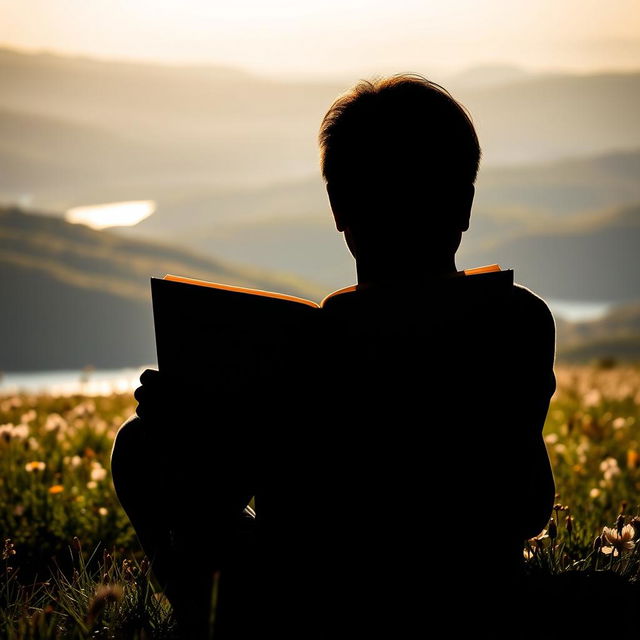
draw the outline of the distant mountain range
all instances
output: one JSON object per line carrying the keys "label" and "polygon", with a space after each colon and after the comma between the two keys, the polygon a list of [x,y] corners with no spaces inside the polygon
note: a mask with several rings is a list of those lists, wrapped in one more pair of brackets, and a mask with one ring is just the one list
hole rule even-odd
{"label": "distant mountain range", "polygon": [[235,266],[165,245],[129,240],[107,231],[97,231],[48,216],[27,214],[15,208],[0,208],[0,299],[3,303],[0,318],[0,370],[15,371],[78,368],[88,364],[103,368],[133,366],[156,361],[150,299],[149,276],[161,277],[168,273],[255,288],[279,291],[318,300],[324,294],[312,286],[288,277],[275,275]]}
{"label": "distant mountain range", "polygon": [[[122,200],[153,199],[161,204],[176,191],[199,191],[282,181],[318,172],[316,137],[322,116],[335,97],[353,83],[278,81],[220,67],[175,67],[152,64],[112,62],[43,54],[26,54],[0,48],[0,200],[13,201],[30,196],[34,207],[62,211],[72,206]],[[478,128],[485,166],[551,161],[567,157],[640,148],[636,106],[640,95],[640,73],[615,73],[588,75],[527,75],[514,70],[496,69],[493,73],[475,72],[449,79],[433,78],[444,83],[468,107]]]}

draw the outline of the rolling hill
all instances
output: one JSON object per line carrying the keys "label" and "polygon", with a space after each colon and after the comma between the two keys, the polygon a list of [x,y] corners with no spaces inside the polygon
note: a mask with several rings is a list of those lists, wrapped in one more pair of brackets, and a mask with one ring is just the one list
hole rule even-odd
{"label": "rolling hill", "polygon": [[516,279],[545,297],[568,300],[624,303],[636,300],[640,295],[640,204],[604,211],[598,215],[588,215],[550,225],[546,229],[533,232],[521,232],[487,246],[461,251],[461,258],[465,263],[482,264],[496,262],[515,269]]}
{"label": "rolling hill", "polygon": [[323,292],[294,279],[242,268],[163,245],[125,239],[107,231],[96,231],[82,225],[73,225],[53,217],[27,214],[16,208],[0,208],[0,296],[3,312],[0,316],[0,333],[11,338],[2,341],[0,348],[0,370],[11,371],[76,368],[90,364],[100,368],[119,367],[155,361],[155,353],[148,278],[171,273],[256,288],[280,291],[315,299],[322,298]]}
{"label": "rolling hill", "polygon": [[571,323],[556,320],[557,328],[558,359],[562,361],[577,362],[585,362],[611,358],[622,361],[640,361],[640,302],[635,302],[616,307],[603,318],[591,322]]}
{"label": "rolling hill", "polygon": [[[630,236],[619,227],[633,223],[633,205],[640,201],[640,153],[636,151],[560,161],[548,164],[484,169],[479,178],[470,229],[464,236],[459,256],[460,264],[466,267],[501,261],[518,266],[519,274],[532,279],[544,295],[575,300],[625,301],[636,285],[633,275],[626,276],[618,266]],[[340,234],[335,230],[325,190],[319,176],[301,180],[258,188],[232,189],[207,195],[174,193],[172,198],[160,204],[157,213],[135,226],[118,230],[127,237],[168,239],[199,251],[210,250],[220,257],[265,268],[293,273],[322,284],[329,290],[352,283],[354,276],[353,261]],[[586,271],[592,270],[598,275],[592,279],[578,276],[579,286],[573,288],[577,262],[587,261]],[[626,265],[631,273],[640,269],[640,260],[631,249]],[[627,211],[624,224],[613,210]],[[539,269],[539,259],[552,254]],[[620,254],[616,234],[621,237]]]}

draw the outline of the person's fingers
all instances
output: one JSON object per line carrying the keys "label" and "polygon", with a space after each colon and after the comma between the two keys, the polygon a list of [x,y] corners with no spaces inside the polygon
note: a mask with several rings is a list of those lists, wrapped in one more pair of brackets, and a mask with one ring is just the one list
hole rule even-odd
{"label": "person's fingers", "polygon": [[142,386],[140,386],[135,389],[134,393],[134,397],[138,402],[142,402],[144,399],[146,395],[146,389]]}
{"label": "person's fingers", "polygon": [[148,384],[153,384],[160,381],[160,372],[156,370],[151,369],[147,369],[143,371],[140,377],[140,381],[143,385]]}
{"label": "person's fingers", "polygon": [[150,417],[151,413],[150,409],[153,409],[153,395],[148,388],[139,385],[134,392],[134,398],[138,401],[138,405],[136,409],[136,414],[141,418],[146,418]]}

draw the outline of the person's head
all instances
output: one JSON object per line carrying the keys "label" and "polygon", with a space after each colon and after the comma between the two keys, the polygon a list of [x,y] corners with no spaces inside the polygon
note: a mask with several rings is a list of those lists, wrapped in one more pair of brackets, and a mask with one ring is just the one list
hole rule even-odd
{"label": "person's head", "polygon": [[365,254],[382,253],[391,259],[404,256],[417,258],[416,253],[439,251],[454,254],[459,244],[462,232],[467,230],[481,153],[475,129],[468,113],[445,89],[419,75],[403,74],[373,81],[362,81],[332,104],[322,122],[319,135],[321,169],[326,185],[337,229],[344,232],[350,249],[358,260]]}

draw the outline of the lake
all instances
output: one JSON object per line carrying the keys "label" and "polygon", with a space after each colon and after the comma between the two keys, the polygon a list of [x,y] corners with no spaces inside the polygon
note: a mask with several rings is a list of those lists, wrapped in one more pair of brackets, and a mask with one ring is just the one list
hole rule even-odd
{"label": "lake", "polygon": [[151,364],[138,367],[117,369],[98,369],[84,373],[80,370],[63,370],[11,373],[6,371],[0,380],[0,395],[24,391],[32,393],[40,392],[49,393],[53,395],[71,395],[77,393],[81,393],[89,395],[109,395],[115,392],[131,392],[140,385],[139,377],[143,370],[147,368],[157,369],[157,364]]}
{"label": "lake", "polygon": [[[76,393],[83,393],[89,395],[108,395],[115,392],[132,392],[140,384],[139,377],[143,370],[147,368],[157,369],[157,363],[118,369],[96,369],[85,374],[80,370],[61,370],[13,373],[5,372],[0,382],[0,395],[16,392],[20,390],[28,392],[46,392],[56,395],[70,395]],[[555,316],[571,321],[584,321],[595,320],[604,316],[611,309],[612,304],[603,302],[580,302],[546,299]]]}
{"label": "lake", "polygon": [[571,322],[580,322],[596,320],[605,316],[611,309],[614,305],[608,302],[578,301],[570,301],[545,298],[554,315]]}

